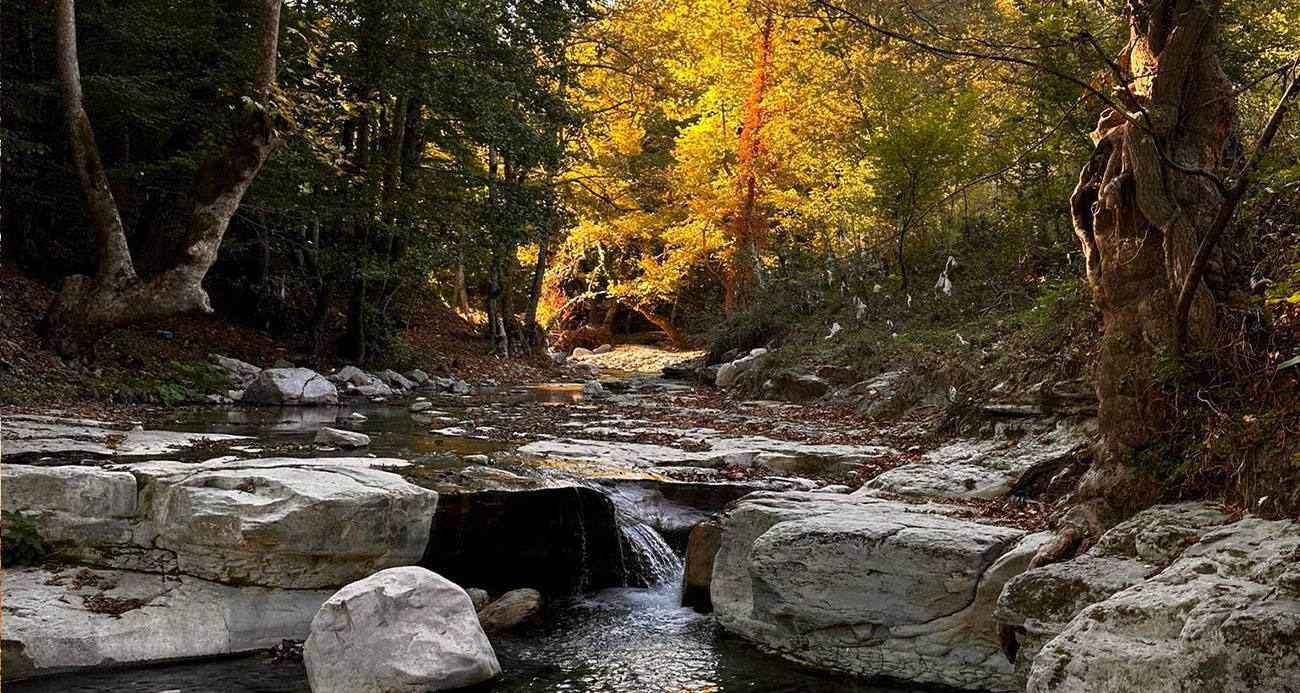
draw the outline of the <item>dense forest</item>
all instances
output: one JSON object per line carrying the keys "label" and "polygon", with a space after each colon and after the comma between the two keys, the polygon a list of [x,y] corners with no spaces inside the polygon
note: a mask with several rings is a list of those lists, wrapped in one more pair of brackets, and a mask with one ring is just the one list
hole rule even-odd
{"label": "dense forest", "polygon": [[14,691],[342,692],[445,690],[754,693],[890,690],[1162,693],[1300,691],[1300,0],[25,0],[4,5],[0,404],[4,406],[3,667]]}
{"label": "dense forest", "polygon": [[[1264,450],[1293,431],[1300,273],[1295,234],[1300,205],[1300,133],[1295,124],[1300,7],[1269,2],[911,2],[678,0],[442,2],[94,2],[61,0],[8,7],[4,86],[6,263],[60,289],[40,327],[51,348],[65,358],[87,358],[101,337],[123,327],[209,311],[291,342],[308,361],[380,363],[402,353],[411,306],[439,304],[477,325],[486,351],[506,358],[608,342],[613,334],[656,329],[677,346],[711,346],[714,358],[731,349],[780,344],[788,361],[811,357],[860,365],[1016,344],[999,357],[1063,375],[1095,374],[1103,434],[1095,482],[1125,488],[1120,515],[1152,498],[1146,482],[1127,478],[1133,461],[1195,483],[1269,485],[1216,467],[1226,449]],[[1087,522],[1104,524],[1111,510],[1092,508]],[[1300,490],[1278,489],[1292,506]]]}

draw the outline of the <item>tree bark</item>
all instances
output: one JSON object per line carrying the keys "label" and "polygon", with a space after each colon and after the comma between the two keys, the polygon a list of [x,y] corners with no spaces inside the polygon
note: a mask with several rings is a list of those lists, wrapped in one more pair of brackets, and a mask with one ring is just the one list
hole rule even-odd
{"label": "tree bark", "polygon": [[44,332],[57,352],[66,357],[84,356],[105,333],[134,324],[187,314],[210,313],[212,309],[201,282],[214,261],[226,229],[243,196],[267,157],[281,144],[281,137],[272,120],[269,98],[273,86],[280,17],[280,0],[262,0],[257,54],[253,83],[254,107],[230,148],[200,168],[196,185],[196,203],[185,238],[169,267],[142,281],[133,263],[124,229],[83,103],[77,49],[74,0],[55,0],[56,63],[73,163],[96,230],[98,267],[94,276],[78,275],[67,278],[44,318]]}
{"label": "tree bark", "polygon": [[470,307],[465,282],[465,275],[463,263],[458,263],[453,281],[453,306],[464,317],[470,316]]}
{"label": "tree bark", "polygon": [[760,24],[754,50],[754,64],[749,97],[745,106],[745,113],[736,154],[739,172],[737,183],[738,198],[736,210],[732,220],[731,246],[729,250],[724,291],[724,310],[729,316],[746,301],[761,264],[761,255],[766,239],[766,222],[762,208],[760,170],[764,165],[765,146],[763,132],[767,117],[763,102],[771,82],[774,18],[769,11]]}
{"label": "tree bark", "polygon": [[[1158,488],[1150,473],[1134,462],[1153,444],[1153,432],[1167,427],[1178,414],[1153,375],[1153,361],[1174,346],[1175,304],[1202,239],[1211,230],[1225,200],[1214,174],[1221,166],[1224,147],[1235,124],[1235,97],[1218,61],[1215,43],[1216,4],[1195,0],[1132,0],[1129,5],[1130,44],[1120,65],[1119,103],[1133,113],[1104,110],[1094,133],[1095,151],[1081,173],[1070,203],[1074,229],[1084,251],[1088,282],[1101,315],[1103,329],[1096,378],[1101,436],[1092,467],[1079,484],[1075,504],[1062,520],[1058,541],[1039,554],[1038,563],[1054,560],[1081,548],[1106,527],[1153,500]],[[1213,338],[1220,287],[1199,283],[1189,304],[1188,336],[1197,344]]]}

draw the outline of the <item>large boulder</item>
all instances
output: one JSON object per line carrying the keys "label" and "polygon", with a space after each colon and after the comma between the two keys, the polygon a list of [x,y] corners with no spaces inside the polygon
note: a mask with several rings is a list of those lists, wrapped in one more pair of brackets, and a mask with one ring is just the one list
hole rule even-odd
{"label": "large boulder", "polygon": [[312,693],[422,693],[466,687],[497,677],[502,673],[494,652],[478,620],[472,602],[462,588],[432,572],[416,567],[387,569],[343,588],[323,603],[311,624],[311,633],[302,650]]}
{"label": "large boulder", "polygon": [[1109,531],[1090,552],[1070,561],[1033,570],[1008,583],[1000,600],[998,619],[1027,629],[1030,644],[1046,639],[1041,649],[1023,648],[1020,656],[1028,665],[1026,690],[1035,693],[1141,689],[1157,693],[1195,691],[1294,691],[1300,678],[1300,604],[1300,524],[1249,517],[1234,521],[1224,509],[1203,502],[1151,508]]}
{"label": "large boulder", "polygon": [[306,368],[274,368],[264,370],[255,377],[245,390],[241,400],[246,403],[280,405],[330,405],[338,403],[338,393],[335,385],[314,371]]}
{"label": "large boulder", "polygon": [[405,464],[402,460],[362,458],[276,458],[252,461],[143,462],[106,469],[75,465],[55,467],[3,464],[3,507],[40,517],[42,536],[60,555],[92,565],[150,572],[186,574],[230,584],[306,589],[336,587],[383,568],[415,563],[424,553],[438,494],[406,482],[401,476],[373,467]]}
{"label": "large boulder", "polygon": [[407,482],[398,475],[354,464],[324,462],[308,466],[288,459],[266,460],[193,470],[177,464],[154,472],[152,513],[159,547],[175,552],[180,572],[226,583],[262,585],[302,589],[336,587],[388,567],[413,564],[423,555],[438,494]]}
{"label": "large boulder", "polygon": [[227,372],[235,383],[242,386],[252,381],[262,370],[261,368],[241,360],[213,353],[208,356],[209,362]]}
{"label": "large boulder", "polygon": [[372,374],[394,390],[398,389],[407,390],[416,387],[417,383],[412,381],[396,371],[389,369],[385,369]]}
{"label": "large boulder", "polygon": [[540,593],[533,589],[523,588],[509,591],[496,600],[481,607],[478,612],[479,622],[486,631],[502,631],[536,624],[541,618],[542,599]]}
{"label": "large boulder", "polygon": [[1026,538],[1024,531],[945,516],[952,508],[827,494],[759,492],[743,499],[726,515],[722,541],[714,562],[711,593],[716,620],[727,630],[808,664],[868,677],[883,676],[913,682],[983,690],[1013,690],[1012,668],[999,651],[991,616],[1005,580],[1024,570],[1043,537]]}
{"label": "large boulder", "polygon": [[341,368],[335,373],[326,377],[330,381],[340,385],[345,384],[350,384],[359,385],[368,381],[371,377],[365,371],[355,366],[348,365]]}
{"label": "large boulder", "polygon": [[429,380],[429,375],[421,369],[416,368],[404,374],[405,378],[417,385],[421,385],[425,383]]}
{"label": "large boulder", "polygon": [[57,574],[44,569],[3,569],[0,603],[4,676],[6,680],[73,670],[220,656],[268,648],[285,640],[306,638],[312,617],[331,592],[310,590],[282,590],[221,585],[186,576],[174,577],[125,571],[67,569]]}
{"label": "large boulder", "polygon": [[1037,654],[1047,642],[1059,635],[1078,614],[1086,608],[1128,588],[1143,583],[1156,567],[1167,565],[1207,529],[1227,523],[1230,517],[1221,507],[1206,502],[1151,507],[1110,530],[1086,553],[1072,560],[1039,567],[1011,579],[1000,596],[995,618],[1000,623],[1015,627],[1019,632],[1019,649],[1016,659],[1016,674],[1022,684],[1026,680]]}

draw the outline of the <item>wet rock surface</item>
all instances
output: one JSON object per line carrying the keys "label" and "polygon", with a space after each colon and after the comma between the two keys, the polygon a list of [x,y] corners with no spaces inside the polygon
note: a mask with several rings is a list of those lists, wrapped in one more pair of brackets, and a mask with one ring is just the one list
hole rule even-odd
{"label": "wet rock surface", "polygon": [[688,541],[685,555],[683,581],[681,600],[682,605],[703,613],[712,612],[711,586],[716,555],[721,546],[723,530],[721,521],[711,518],[701,522],[692,529]]}
{"label": "wet rock surface", "polygon": [[540,593],[533,589],[523,588],[507,592],[497,599],[479,608],[478,615],[479,621],[485,631],[497,631],[514,629],[534,625],[541,619],[542,598]]}

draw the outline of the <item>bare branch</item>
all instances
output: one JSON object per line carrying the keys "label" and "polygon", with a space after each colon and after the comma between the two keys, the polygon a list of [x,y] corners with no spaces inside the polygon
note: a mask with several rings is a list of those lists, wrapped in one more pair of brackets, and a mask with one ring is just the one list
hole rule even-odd
{"label": "bare branch", "polygon": [[1210,257],[1232,218],[1249,185],[1252,173],[1271,144],[1292,104],[1300,94],[1300,55],[1291,65],[1292,77],[1290,83],[1284,90],[1274,110],[1260,135],[1250,156],[1243,165],[1237,179],[1227,192],[1209,229],[1199,245],[1197,252],[1188,270],[1177,300],[1174,327],[1173,349],[1175,356],[1181,356],[1184,351],[1192,303],[1201,283]]}

